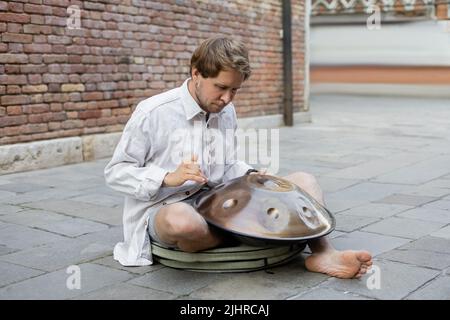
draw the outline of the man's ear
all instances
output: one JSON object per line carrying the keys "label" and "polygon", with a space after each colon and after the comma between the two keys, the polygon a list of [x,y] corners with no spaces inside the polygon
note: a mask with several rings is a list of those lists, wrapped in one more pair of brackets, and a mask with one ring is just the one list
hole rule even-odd
{"label": "man's ear", "polygon": [[194,67],[193,67],[191,72],[191,76],[193,80],[197,80],[200,75],[200,73],[198,69]]}

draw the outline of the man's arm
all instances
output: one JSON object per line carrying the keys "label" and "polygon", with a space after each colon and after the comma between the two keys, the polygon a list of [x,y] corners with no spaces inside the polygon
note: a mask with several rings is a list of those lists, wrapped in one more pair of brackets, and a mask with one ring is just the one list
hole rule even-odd
{"label": "man's arm", "polygon": [[151,125],[147,116],[137,108],[126,125],[120,140],[116,148],[112,158],[105,168],[104,173],[106,182],[108,186],[115,190],[143,201],[148,201],[155,197],[159,190],[168,171],[154,164],[145,164],[146,159],[151,158],[153,153],[152,142],[152,138],[156,131]]}

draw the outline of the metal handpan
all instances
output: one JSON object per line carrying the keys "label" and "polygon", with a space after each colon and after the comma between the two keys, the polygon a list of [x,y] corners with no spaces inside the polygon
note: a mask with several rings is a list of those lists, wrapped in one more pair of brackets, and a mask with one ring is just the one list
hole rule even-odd
{"label": "metal handpan", "polygon": [[205,219],[208,223],[230,234],[242,242],[252,245],[263,245],[272,244],[283,245],[293,243],[305,242],[308,240],[321,237],[333,231],[335,227],[335,218],[330,212],[307,193],[294,184],[284,179],[268,175],[253,174],[237,178],[215,187],[210,190],[199,195],[194,203],[194,207]]}

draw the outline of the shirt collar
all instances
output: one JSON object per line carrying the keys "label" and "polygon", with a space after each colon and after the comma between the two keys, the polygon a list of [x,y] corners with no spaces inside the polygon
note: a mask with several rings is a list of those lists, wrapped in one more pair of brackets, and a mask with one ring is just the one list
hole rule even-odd
{"label": "shirt collar", "polygon": [[[181,93],[182,101],[187,121],[188,120],[190,120],[195,117],[199,113],[205,116],[206,116],[206,112],[202,109],[200,107],[190,93],[188,89],[188,83],[191,78],[187,78],[184,82],[180,88],[181,89]],[[222,112],[216,113],[211,113],[209,117],[209,119],[216,117],[224,112],[224,110],[220,111]]]}

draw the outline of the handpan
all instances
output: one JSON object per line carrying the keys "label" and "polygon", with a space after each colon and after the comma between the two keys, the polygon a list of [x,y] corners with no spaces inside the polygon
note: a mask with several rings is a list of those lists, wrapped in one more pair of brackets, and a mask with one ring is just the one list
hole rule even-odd
{"label": "handpan", "polygon": [[306,192],[291,182],[281,178],[269,175],[253,174],[236,178],[215,187],[199,195],[192,206],[202,215],[209,224],[231,235],[244,243],[252,245],[264,245],[273,244],[282,245],[303,242],[324,236],[335,229],[335,218],[329,211]]}

